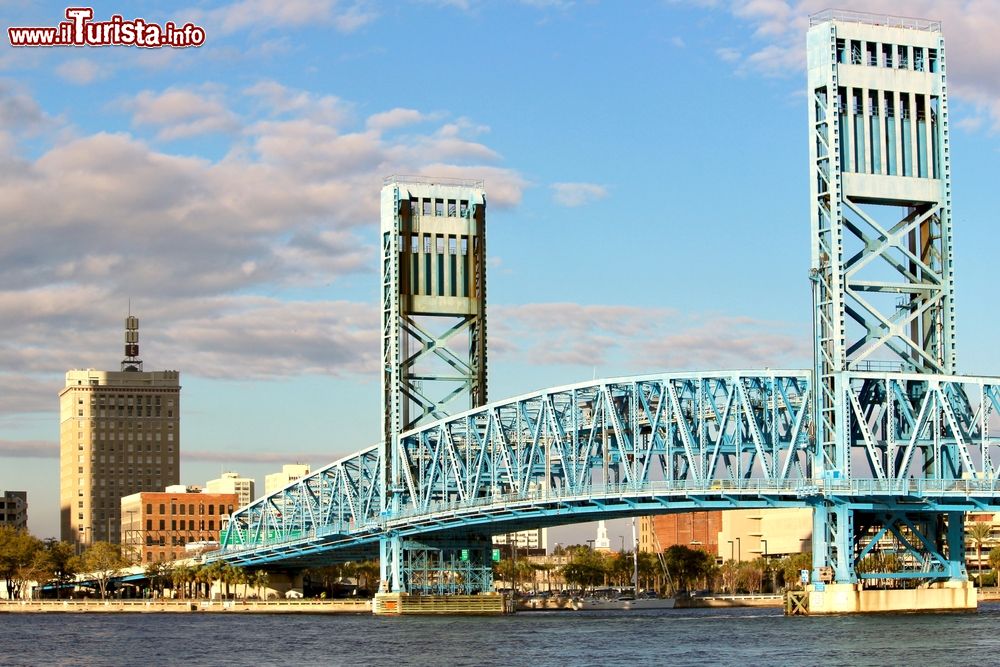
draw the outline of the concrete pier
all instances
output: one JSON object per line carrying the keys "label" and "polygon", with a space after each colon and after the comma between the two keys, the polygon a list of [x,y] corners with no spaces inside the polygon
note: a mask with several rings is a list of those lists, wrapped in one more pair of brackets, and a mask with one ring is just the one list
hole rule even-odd
{"label": "concrete pier", "polygon": [[374,599],[373,613],[377,615],[498,615],[515,613],[513,598],[500,594],[464,595],[411,595],[404,593],[377,593]]}
{"label": "concrete pier", "polygon": [[894,590],[865,589],[858,584],[832,584],[808,586],[805,591],[789,592],[789,604],[785,606],[787,613],[815,615],[861,613],[917,612],[946,611],[976,611],[978,604],[978,594],[971,582],[944,582],[914,589]]}

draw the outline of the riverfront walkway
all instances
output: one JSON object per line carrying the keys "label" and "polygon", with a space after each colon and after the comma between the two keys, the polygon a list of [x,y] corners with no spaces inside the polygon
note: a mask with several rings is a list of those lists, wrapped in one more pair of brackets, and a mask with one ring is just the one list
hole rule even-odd
{"label": "riverfront walkway", "polygon": [[372,613],[371,599],[321,600],[246,600],[113,600],[28,600],[0,601],[0,613],[185,613],[196,612],[219,613],[256,613],[279,614],[301,613],[316,614],[347,613]]}

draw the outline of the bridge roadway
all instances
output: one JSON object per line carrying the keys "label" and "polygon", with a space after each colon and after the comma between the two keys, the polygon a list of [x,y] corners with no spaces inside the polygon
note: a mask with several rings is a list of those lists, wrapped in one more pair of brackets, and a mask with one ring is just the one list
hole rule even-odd
{"label": "bridge roadway", "polygon": [[234,513],[222,538],[222,550],[209,557],[247,566],[302,566],[377,557],[380,539],[390,534],[411,540],[497,534],[535,527],[692,510],[815,506],[821,503],[850,503],[854,509],[891,512],[996,510],[1000,487],[992,461],[1000,459],[997,414],[1000,410],[1000,379],[891,373],[855,373],[845,376],[843,403],[855,422],[849,453],[818,452],[810,432],[811,372],[769,370],[663,374],[601,380],[547,389],[487,405],[421,426],[399,436],[395,489],[382,501],[382,448],[379,444],[341,459]]}

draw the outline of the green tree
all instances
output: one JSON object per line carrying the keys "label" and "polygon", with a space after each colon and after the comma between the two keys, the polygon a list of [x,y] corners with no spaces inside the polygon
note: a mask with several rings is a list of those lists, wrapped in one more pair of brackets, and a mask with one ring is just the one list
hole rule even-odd
{"label": "green tree", "polygon": [[995,547],[990,550],[988,557],[988,561],[990,565],[994,572],[1000,571],[1000,547]]}
{"label": "green tree", "polygon": [[780,574],[785,588],[791,590],[802,588],[800,574],[802,570],[811,571],[812,567],[812,555],[809,551],[804,553],[793,554],[781,559],[776,566],[776,568]]}
{"label": "green tree", "polygon": [[77,570],[78,561],[75,556],[75,546],[70,543],[50,538],[43,543],[49,567],[50,577],[57,585],[57,597],[62,597],[63,592],[74,578]]}
{"label": "green tree", "polygon": [[262,569],[258,569],[251,572],[249,577],[251,585],[253,585],[256,590],[258,599],[265,600],[267,599],[266,589],[270,580],[270,573],[266,570]]}
{"label": "green tree", "polygon": [[572,547],[571,551],[572,555],[569,562],[561,568],[561,575],[568,583],[585,589],[594,587],[605,582],[609,571],[605,557],[599,552],[594,551],[586,547]]}
{"label": "green tree", "polygon": [[157,592],[162,598],[166,582],[173,580],[170,564],[162,561],[154,561],[147,564],[144,569],[144,573],[149,581],[150,590]]}
{"label": "green tree", "polygon": [[976,522],[967,527],[967,536],[976,545],[978,575],[977,580],[981,578],[982,570],[982,550],[983,544],[989,541],[992,535],[992,524],[984,522]]}
{"label": "green tree", "polygon": [[225,588],[225,598],[230,599],[230,586],[236,584],[238,580],[239,570],[238,568],[228,563],[223,563],[220,576],[221,576],[221,581]]}
{"label": "green tree", "polygon": [[79,562],[80,569],[97,582],[102,599],[107,597],[110,582],[121,575],[127,563],[123,556],[119,545],[106,542],[96,542],[81,554]]}
{"label": "green tree", "polygon": [[8,526],[1,526],[0,531],[0,576],[5,580],[8,598],[13,599],[20,598],[27,582],[31,580],[38,563],[38,555],[43,549],[43,543],[24,530],[18,530]]}
{"label": "green tree", "polygon": [[758,558],[751,561],[743,561],[738,564],[736,570],[736,586],[737,590],[746,592],[752,594],[760,594],[763,584],[764,575],[766,568],[762,558]]}
{"label": "green tree", "polygon": [[349,564],[349,569],[353,574],[357,581],[359,589],[374,591],[378,588],[378,583],[381,571],[379,561],[375,560],[368,560]]}
{"label": "green tree", "polygon": [[174,564],[171,570],[170,576],[175,590],[179,595],[179,597],[185,598],[190,597],[190,585],[193,581],[195,576],[194,568],[188,565],[184,565]]}
{"label": "green tree", "polygon": [[672,545],[663,551],[665,564],[676,587],[679,591],[689,591],[697,587],[699,583],[706,582],[711,577],[715,567],[714,558],[705,551],[698,549],[692,549],[684,545]]}

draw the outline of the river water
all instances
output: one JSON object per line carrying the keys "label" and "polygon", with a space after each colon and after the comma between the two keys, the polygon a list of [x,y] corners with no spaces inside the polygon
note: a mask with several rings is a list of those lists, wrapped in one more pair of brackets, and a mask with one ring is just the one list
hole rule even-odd
{"label": "river water", "polygon": [[921,667],[1000,663],[1000,604],[984,604],[976,614],[914,614],[825,617],[784,617],[779,609],[663,610],[644,612],[528,612],[506,617],[375,617],[366,615],[79,614],[0,614],[0,665],[124,665],[196,667],[220,665],[414,665],[500,667],[511,665],[545,666],[664,665],[913,665]]}

